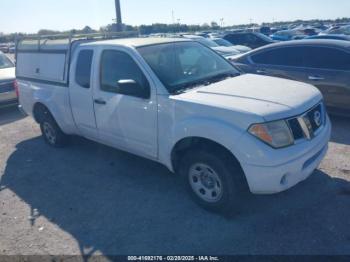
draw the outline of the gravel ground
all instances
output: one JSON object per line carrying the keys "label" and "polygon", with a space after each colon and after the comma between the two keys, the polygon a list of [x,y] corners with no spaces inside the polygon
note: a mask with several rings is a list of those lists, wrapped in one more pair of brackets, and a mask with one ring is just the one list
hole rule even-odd
{"label": "gravel ground", "polygon": [[0,110],[0,254],[45,255],[73,255],[77,254],[92,255],[100,254],[106,256],[122,254],[209,254],[213,255],[226,254],[350,254],[350,120],[342,118],[332,118],[334,130],[329,152],[321,167],[307,180],[289,191],[273,196],[250,196],[238,216],[228,218],[209,213],[196,206],[187,195],[179,180],[161,165],[82,139],[76,139],[69,148],[53,149],[47,146],[40,137],[39,127],[29,118],[22,118],[15,109]]}

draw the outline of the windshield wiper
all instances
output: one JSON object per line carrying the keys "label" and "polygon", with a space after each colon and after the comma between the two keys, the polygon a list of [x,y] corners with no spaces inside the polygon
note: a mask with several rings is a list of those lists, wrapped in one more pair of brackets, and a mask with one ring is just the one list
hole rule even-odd
{"label": "windshield wiper", "polygon": [[209,84],[219,82],[224,80],[228,78],[230,78],[235,77],[241,74],[238,73],[220,73],[222,74],[218,74],[206,79],[206,80]]}
{"label": "windshield wiper", "polygon": [[222,73],[203,79],[190,82],[177,86],[175,90],[172,93],[176,95],[179,94],[183,93],[190,89],[192,89],[199,86],[203,86],[210,85],[210,84],[222,81],[228,78],[236,77],[236,76],[240,75],[239,73],[235,73],[229,72],[231,73]]}
{"label": "windshield wiper", "polygon": [[188,90],[192,89],[196,87],[205,85],[209,84],[209,82],[205,80],[197,80],[199,81],[195,81],[187,83],[181,85],[176,87],[176,91],[175,89],[172,93],[176,95],[179,94],[183,93]]}

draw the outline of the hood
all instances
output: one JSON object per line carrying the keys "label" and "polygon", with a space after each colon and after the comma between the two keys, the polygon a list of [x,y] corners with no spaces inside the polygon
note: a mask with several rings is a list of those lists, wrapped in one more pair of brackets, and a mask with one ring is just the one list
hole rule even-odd
{"label": "hood", "polygon": [[0,69],[0,81],[14,80],[15,78],[15,69],[14,67],[12,68]]}
{"label": "hood", "polygon": [[316,88],[310,85],[299,82],[277,78],[257,75],[246,74],[192,90],[177,96],[176,99],[222,108],[255,115],[263,118],[267,121],[270,121],[287,118],[302,114],[311,108],[316,104],[322,100],[322,95]]}
{"label": "hood", "polygon": [[236,49],[232,47],[218,46],[220,47],[213,47],[212,49],[219,53],[220,54],[224,56],[230,56],[240,54],[240,53],[241,52]]}

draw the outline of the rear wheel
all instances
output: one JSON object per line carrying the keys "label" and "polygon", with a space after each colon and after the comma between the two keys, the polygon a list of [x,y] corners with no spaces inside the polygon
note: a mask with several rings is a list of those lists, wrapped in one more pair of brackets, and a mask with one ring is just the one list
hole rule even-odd
{"label": "rear wheel", "polygon": [[50,145],[54,147],[62,147],[66,145],[68,141],[68,136],[63,133],[63,132],[57,124],[56,122],[50,114],[46,113],[42,120],[41,119],[40,126],[41,130],[44,140]]}
{"label": "rear wheel", "polygon": [[186,183],[191,195],[198,204],[211,211],[228,213],[232,211],[236,212],[244,197],[244,192],[246,192],[242,179],[244,175],[242,170],[238,164],[234,163],[224,156],[216,153],[209,153],[205,151],[191,150],[185,154],[181,163],[180,172]]}

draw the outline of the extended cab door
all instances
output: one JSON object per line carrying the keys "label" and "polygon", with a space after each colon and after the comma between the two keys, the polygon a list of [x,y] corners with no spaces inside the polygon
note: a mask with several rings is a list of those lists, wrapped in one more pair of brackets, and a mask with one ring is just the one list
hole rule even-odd
{"label": "extended cab door", "polygon": [[105,143],[146,157],[156,159],[158,150],[157,143],[157,99],[155,86],[142,68],[141,61],[137,61],[133,52],[128,49],[119,49],[117,47],[106,50],[101,50],[99,56],[99,65],[98,76],[96,80],[93,97],[97,126],[101,140]]}
{"label": "extended cab door", "polygon": [[91,82],[92,70],[93,70],[92,65],[94,58],[94,51],[91,49],[80,49],[75,57],[72,62],[71,78],[70,83],[70,99],[72,111],[75,123],[81,135],[95,140],[98,139],[98,135],[95,117],[93,99],[93,91]]}

